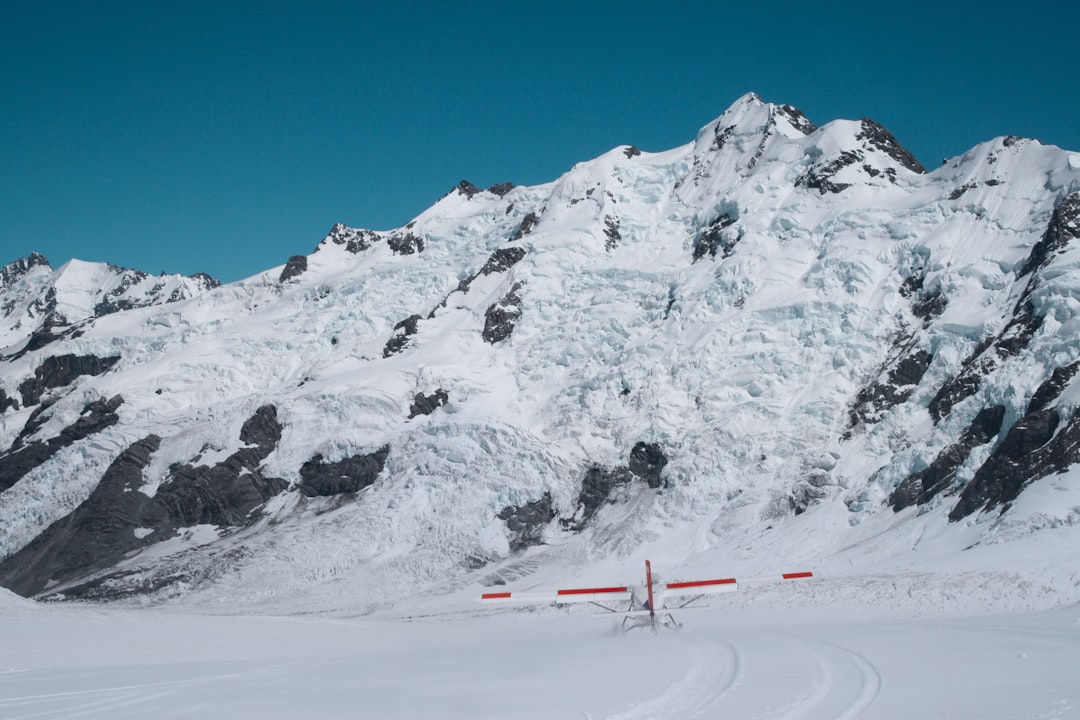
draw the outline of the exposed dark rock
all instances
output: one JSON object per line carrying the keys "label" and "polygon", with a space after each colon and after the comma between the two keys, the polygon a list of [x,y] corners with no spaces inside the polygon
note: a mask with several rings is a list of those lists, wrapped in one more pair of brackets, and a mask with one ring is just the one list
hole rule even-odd
{"label": "exposed dark rock", "polygon": [[834,175],[849,166],[862,161],[864,157],[862,151],[843,151],[837,158],[823,165],[814,165],[795,181],[796,186],[805,187],[818,190],[820,194],[833,193],[838,193],[849,187],[851,183],[836,183],[832,181]]}
{"label": "exposed dark rock", "polygon": [[383,357],[386,358],[403,350],[407,345],[411,336],[416,334],[418,330],[418,324],[422,318],[418,315],[414,314],[394,326],[395,334],[387,342],[383,352]]}
{"label": "exposed dark rock", "polygon": [[949,514],[949,520],[956,521],[981,509],[987,510],[1012,502],[1027,485],[1048,474],[1061,471],[1080,460],[1080,421],[1075,413],[1064,431],[1055,435],[1060,419],[1056,406],[1029,412],[1018,420],[965,487],[957,504]]}
{"label": "exposed dark rock", "polygon": [[912,154],[902,146],[888,130],[870,118],[863,118],[860,133],[856,135],[856,139],[864,140],[873,147],[883,152],[906,168],[914,172],[922,174],[927,171]]}
{"label": "exposed dark rock", "polygon": [[404,255],[409,255],[423,251],[425,246],[424,239],[409,232],[402,235],[393,235],[386,241],[395,254]]}
{"label": "exposed dark rock", "polygon": [[786,118],[793,127],[801,132],[805,135],[808,135],[816,130],[817,126],[799,109],[787,104],[782,104],[777,107],[777,113]]}
{"label": "exposed dark rock", "polygon": [[1028,406],[1028,413],[1044,409],[1058,397],[1080,367],[1080,360],[1069,365],[1056,368],[1050,377],[1040,385],[1033,395]]}
{"label": "exposed dark rock", "polygon": [[1043,318],[1035,313],[1035,309],[1030,297],[1030,283],[1029,288],[1019,301],[1009,322],[997,336],[983,341],[966,360],[960,373],[954,378],[944,384],[929,404],[929,410],[935,424],[947,415],[955,405],[976,393],[981,383],[981,378],[996,370],[1004,360],[1017,354],[1024,349],[1040,326]]}
{"label": "exposed dark rock", "polygon": [[668,460],[659,444],[640,441],[630,450],[629,465],[607,468],[597,465],[590,466],[585,473],[578,499],[577,510],[573,519],[564,519],[562,522],[565,527],[577,531],[582,529],[605,502],[615,502],[612,496],[617,489],[624,488],[636,479],[645,482],[648,487],[655,489],[663,486],[662,472]]}
{"label": "exposed dark rock", "polygon": [[502,183],[494,184],[487,188],[487,192],[494,194],[499,197],[503,197],[511,191],[516,186],[511,182],[506,182]]}
{"label": "exposed dark rock", "polygon": [[1042,325],[1043,317],[1037,314],[1032,298],[1040,277],[1040,272],[1054,255],[1061,251],[1070,241],[1080,236],[1080,193],[1073,193],[1058,205],[1041,240],[1034,245],[1017,278],[1028,276],[1027,284],[1014,308],[1012,317],[998,335],[984,340],[965,361],[960,373],[941,388],[930,404],[930,411],[935,423],[950,412],[951,408],[977,391],[982,377],[997,369],[1004,360],[1021,352]]}
{"label": "exposed dark rock", "polygon": [[520,239],[525,235],[529,233],[538,221],[538,216],[535,212],[530,212],[525,215],[515,233],[511,236],[510,241],[516,241]]}
{"label": "exposed dark rock", "polygon": [[297,488],[305,497],[330,496],[356,492],[373,484],[383,469],[390,450],[388,445],[368,454],[359,454],[334,462],[326,463],[321,455],[315,455],[300,468],[301,481]]}
{"label": "exposed dark rock", "polygon": [[122,559],[127,552],[144,544],[134,533],[142,509],[153,500],[137,490],[142,485],[142,473],[160,444],[160,437],[151,435],[135,443],[122,452],[105,472],[93,493],[69,515],[55,522],[26,546],[0,563],[0,584],[24,596],[31,596],[42,591],[52,582],[64,582],[112,565]]}
{"label": "exposed dark rock", "polygon": [[659,444],[653,443],[637,442],[631,451],[629,459],[629,472],[636,477],[644,481],[651,488],[659,488],[663,485],[662,472],[668,461]]}
{"label": "exposed dark rock", "polygon": [[13,398],[8,397],[3,389],[0,389],[0,415],[6,412],[9,408],[17,410],[19,409],[18,401]]}
{"label": "exposed dark rock", "polygon": [[736,127],[732,126],[721,127],[718,124],[714,130],[714,137],[713,142],[710,147],[710,150],[715,152],[721,150],[734,133]]}
{"label": "exposed dark rock", "polygon": [[623,152],[625,156],[629,159],[641,155],[641,151],[636,147],[631,145],[624,148]]}
{"label": "exposed dark rock", "polygon": [[519,506],[507,506],[498,513],[497,517],[505,522],[510,534],[510,548],[512,552],[519,552],[529,547],[542,544],[542,535],[544,530],[554,519],[556,515],[553,505],[553,499],[548,491],[538,500],[529,502]]}
{"label": "exposed dark rock", "polygon": [[605,225],[604,231],[606,238],[606,249],[609,251],[617,247],[622,238],[619,229],[619,223],[617,219],[609,216],[604,219]]}
{"label": "exposed dark rock", "polygon": [[262,406],[244,424],[239,435],[244,446],[213,467],[175,463],[153,497],[138,491],[143,485],[143,471],[162,440],[153,434],[127,448],[109,467],[88,499],[69,515],[56,522],[24,548],[0,564],[0,583],[28,596],[41,592],[48,584],[73,581],[109,567],[146,546],[174,536],[179,529],[205,523],[223,528],[248,525],[257,518],[255,512],[269,498],[288,487],[286,481],[262,476],[260,464],[280,440],[281,430],[273,405]]}
{"label": "exposed dark rock", "polygon": [[722,249],[725,258],[730,256],[739,237],[725,237],[724,230],[734,224],[736,219],[728,214],[724,214],[700,232],[693,245],[693,261],[695,262],[708,254],[713,257]]}
{"label": "exposed dark rock", "polygon": [[139,519],[139,526],[156,530],[149,538],[153,541],[164,539],[180,528],[203,524],[225,527],[245,526],[256,519],[254,512],[270,498],[287,487],[285,480],[263,476],[260,464],[274,449],[281,436],[281,426],[278,421],[275,405],[261,406],[242,426],[239,438],[245,445],[220,462],[212,466],[175,463],[169,469],[169,476],[158,489],[151,503],[147,504]]}
{"label": "exposed dark rock", "polygon": [[1022,277],[1047,264],[1054,255],[1063,251],[1070,242],[1080,238],[1080,191],[1066,196],[1054,210],[1046,232],[1040,240],[1032,249],[1028,257],[1017,276]]}
{"label": "exposed dark rock", "polygon": [[462,179],[455,189],[458,193],[464,195],[470,199],[481,191],[481,190],[467,180]]}
{"label": "exposed dark rock", "polygon": [[40,266],[51,267],[47,259],[42,255],[36,252],[32,252],[28,257],[19,259],[9,263],[0,269],[0,290],[9,287],[19,279],[28,273],[32,268]]}
{"label": "exposed dark rock", "polygon": [[927,467],[910,475],[898,484],[890,496],[889,503],[896,512],[914,504],[923,505],[942,492],[953,488],[958,469],[964,464],[974,448],[990,442],[1000,431],[1005,413],[1004,406],[997,405],[982,409],[957,441],[943,449]]}
{"label": "exposed dark rock", "polygon": [[[168,297],[162,297],[169,282],[164,274],[147,289],[140,291],[135,298],[126,294],[133,287],[147,281],[151,276],[143,271],[128,269],[110,264],[109,267],[119,280],[112,289],[105,293],[95,305],[93,311],[93,317],[101,317],[114,313],[160,303],[176,302],[191,297],[192,293],[183,286],[175,287]],[[188,278],[195,280],[204,290],[220,286],[220,282],[205,273],[199,273]]]}
{"label": "exposed dark rock", "polygon": [[497,343],[509,337],[512,333],[517,322],[521,316],[521,299],[517,294],[523,283],[517,282],[511,289],[498,303],[489,306],[485,314],[485,325],[482,332],[483,341],[493,344]]}
{"label": "exposed dark rock", "polygon": [[912,306],[912,311],[915,316],[921,318],[924,322],[924,326],[942,313],[947,305],[948,301],[944,294],[939,290],[928,292],[924,292],[920,293],[918,298]]}
{"label": "exposed dark rock", "polygon": [[414,396],[414,400],[410,407],[408,418],[409,420],[421,415],[431,415],[437,408],[441,407],[447,403],[449,399],[448,393],[444,390],[440,388],[434,391],[431,395],[425,395],[422,393],[418,393]]}
{"label": "exposed dark rock", "polygon": [[920,273],[911,275],[905,278],[899,289],[900,295],[905,298],[909,298],[915,295],[923,289],[925,281],[925,275]]}
{"label": "exposed dark rock", "polygon": [[480,274],[485,275],[489,275],[507,270],[525,257],[526,253],[525,249],[518,247],[509,247],[496,250],[489,258],[481,269]]}
{"label": "exposed dark rock", "polygon": [[578,512],[573,521],[564,521],[565,525],[575,530],[579,530],[583,528],[603,504],[607,502],[614,489],[629,484],[634,477],[627,467],[618,467],[610,469],[599,466],[592,466],[585,473],[578,499]]}
{"label": "exposed dark rock", "polygon": [[330,242],[336,245],[345,245],[348,252],[355,254],[367,250],[380,239],[378,234],[370,230],[362,229],[353,229],[341,223],[336,223],[324,239],[322,243]]}
{"label": "exposed dark rock", "polygon": [[122,396],[117,395],[107,401],[99,400],[86,405],[80,417],[57,435],[45,441],[35,441],[28,444],[24,444],[26,438],[44,422],[45,416],[41,413],[32,414],[27,423],[30,431],[25,428],[13,445],[12,449],[0,456],[0,493],[12,486],[33,469],[43,464],[62,449],[69,446],[118,422],[119,418],[115,411],[123,402]]}
{"label": "exposed dark rock", "polygon": [[87,375],[95,376],[103,374],[117,363],[121,358],[117,356],[98,357],[93,355],[79,355],[67,354],[47,357],[35,370],[34,376],[26,380],[19,385],[24,407],[36,404],[47,390],[67,386],[80,376]]}
{"label": "exposed dark rock", "polygon": [[861,389],[850,412],[850,426],[853,427],[860,423],[873,423],[879,421],[886,411],[906,401],[913,393],[929,366],[933,356],[925,350],[917,350],[899,361],[893,366],[884,382],[875,382]]}
{"label": "exposed dark rock", "polygon": [[295,255],[290,257],[285,266],[280,274],[278,281],[282,283],[307,271],[308,267],[308,260],[306,256],[302,255]]}

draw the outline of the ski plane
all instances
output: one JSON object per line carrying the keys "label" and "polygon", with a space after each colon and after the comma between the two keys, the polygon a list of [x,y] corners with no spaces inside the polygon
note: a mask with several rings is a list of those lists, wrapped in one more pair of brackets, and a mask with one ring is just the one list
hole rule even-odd
{"label": "ski plane", "polygon": [[[707,596],[737,591],[741,588],[736,578],[725,578],[684,581],[659,584],[659,598],[655,594],[650,561],[645,560],[645,583],[646,599],[639,601],[632,586],[616,586],[571,588],[542,593],[518,593],[511,591],[484,592],[480,599],[484,604],[507,603],[565,605],[580,603],[589,603],[601,608],[608,614],[623,615],[622,629],[627,630],[638,628],[650,628],[655,632],[659,627],[678,628],[683,627],[671,613],[686,609],[701,609],[709,606],[694,604]],[[813,572],[784,572],[778,577],[751,578],[744,581],[748,586],[767,582],[813,578]]]}

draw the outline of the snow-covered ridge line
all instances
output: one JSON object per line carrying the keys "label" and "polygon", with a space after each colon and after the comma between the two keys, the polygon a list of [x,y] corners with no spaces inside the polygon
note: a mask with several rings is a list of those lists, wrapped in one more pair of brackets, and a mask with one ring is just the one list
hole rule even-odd
{"label": "snow-covered ridge line", "polygon": [[[0,376],[0,583],[25,594],[114,599],[135,595],[268,602],[345,582],[357,598],[398,593],[520,578],[545,563],[592,564],[654,550],[679,563],[758,534],[772,548],[814,531],[816,557],[838,555],[899,510],[893,534],[940,517],[946,535],[981,534],[1011,516],[1028,486],[1075,482],[1080,420],[1077,214],[1080,168],[1074,153],[1016,138],[993,139],[929,172],[884,128],[870,119],[814,124],[796,109],[747,94],[684,146],[655,154],[622,145],[544,185],[476,187],[464,181],[403,228],[377,232],[336,225],[314,251],[248,279],[220,287],[205,278],[153,278],[74,261],[57,272],[30,257],[0,273],[0,307],[10,308]],[[1049,508],[1046,531],[1072,526],[1072,505]],[[122,519],[102,524],[116,506]]]}

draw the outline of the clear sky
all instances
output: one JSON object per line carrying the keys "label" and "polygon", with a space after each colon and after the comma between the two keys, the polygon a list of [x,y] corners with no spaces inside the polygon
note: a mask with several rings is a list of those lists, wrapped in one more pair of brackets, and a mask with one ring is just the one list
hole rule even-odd
{"label": "clear sky", "polygon": [[38,250],[56,267],[74,257],[155,272],[206,272],[224,281],[240,279],[312,250],[334,222],[380,230],[401,226],[464,178],[482,187],[498,182],[534,184],[553,180],[572,165],[625,142],[653,152],[681,145],[746,91],[799,107],[817,123],[870,116],[887,126],[928,168],[996,135],[1019,134],[1080,151],[1080,3],[908,2],[633,2],[363,2],[188,0],[177,3],[39,0],[0,3],[0,265]]}

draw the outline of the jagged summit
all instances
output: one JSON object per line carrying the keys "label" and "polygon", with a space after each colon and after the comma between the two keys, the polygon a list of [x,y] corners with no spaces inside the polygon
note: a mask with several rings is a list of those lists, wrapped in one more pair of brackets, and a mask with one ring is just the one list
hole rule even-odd
{"label": "jagged summit", "polygon": [[[765,548],[801,555],[800,533],[814,532],[838,569],[862,543],[933,535],[963,547],[1072,523],[1068,498],[1078,478],[1080,265],[1076,220],[1080,159],[1058,148],[1006,138],[985,143],[930,173],[872,120],[834,120],[818,126],[797,110],[747,94],[680,148],[650,153],[625,144],[578,164],[544,185],[479,188],[464,181],[403,227],[375,232],[335,224],[313,253],[224,287],[82,263],[15,271],[0,295],[0,486],[0,582],[21,592],[92,598],[192,594],[208,602],[259,602],[346,586],[358,598],[374,587],[441,587],[519,577],[536,563],[592,563],[648,551],[659,536],[688,554],[720,547],[736,563]],[[897,563],[916,562],[907,541],[896,544]]]}

